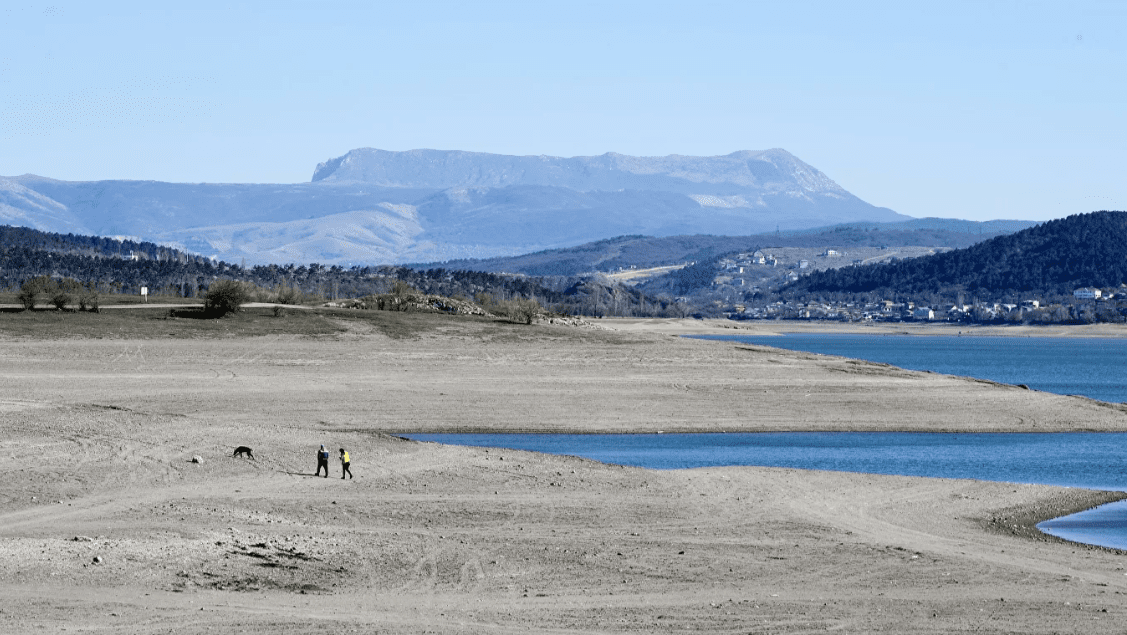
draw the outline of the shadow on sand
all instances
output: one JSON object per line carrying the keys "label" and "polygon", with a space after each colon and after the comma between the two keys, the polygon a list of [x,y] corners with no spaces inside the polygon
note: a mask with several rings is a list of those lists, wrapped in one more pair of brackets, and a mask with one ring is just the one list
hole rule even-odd
{"label": "shadow on sand", "polygon": [[199,319],[203,320],[208,319],[216,319],[223,316],[213,310],[207,310],[203,308],[175,308],[169,310],[168,316],[175,318]]}
{"label": "shadow on sand", "polygon": [[314,474],[311,474],[303,472],[295,472],[284,470],[279,470],[279,472],[289,475],[295,476],[314,477],[327,478],[325,477]]}

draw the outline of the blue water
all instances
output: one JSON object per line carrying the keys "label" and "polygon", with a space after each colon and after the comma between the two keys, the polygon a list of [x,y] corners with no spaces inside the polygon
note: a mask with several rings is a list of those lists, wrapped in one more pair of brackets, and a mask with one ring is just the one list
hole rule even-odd
{"label": "blue water", "polygon": [[562,434],[410,434],[405,436],[415,440],[484,447],[499,447],[584,457],[602,462],[658,469],[676,469],[740,465],[768,466],[823,470],[1045,484],[1107,490],[1127,490],[1127,433],[992,433],[774,432],[768,433],[610,434],[588,435]]}
{"label": "blue water", "polygon": [[[1127,433],[937,433],[825,432],[811,433],[785,432],[779,433],[617,434],[599,435],[545,434],[408,434],[403,436],[416,440],[469,446],[506,448],[584,457],[602,462],[658,469],[676,469],[736,465],[785,467],[822,470],[1044,484],[1106,490],[1127,491]],[[1115,503],[1080,514],[1050,521],[1039,525],[1047,533],[1084,543],[1127,549],[1127,503]]]}
{"label": "blue water", "polygon": [[1038,523],[1038,528],[1045,533],[1076,542],[1127,550],[1127,501],[1119,501],[1071,515]]}
{"label": "blue water", "polygon": [[1034,389],[1061,394],[1075,394],[1110,402],[1127,402],[1127,339],[1090,338],[943,336],[841,334],[788,334],[780,336],[749,336],[743,335],[691,336],[700,339],[726,340],[886,363],[908,369],[979,378],[1010,384],[1024,384]]}

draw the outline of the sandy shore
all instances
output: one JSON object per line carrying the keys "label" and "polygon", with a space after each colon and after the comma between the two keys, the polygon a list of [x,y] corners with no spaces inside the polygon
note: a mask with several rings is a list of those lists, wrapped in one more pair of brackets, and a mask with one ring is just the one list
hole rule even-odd
{"label": "sandy shore", "polygon": [[[1031,524],[1120,496],[1065,488],[761,468],[655,471],[604,465],[575,458],[408,442],[394,436],[409,431],[900,430],[1127,430],[1127,416],[1120,407],[982,382],[775,349],[673,338],[649,328],[606,330],[439,321],[415,338],[388,338],[377,325],[351,320],[341,336],[198,339],[0,339],[0,501],[0,633],[96,629],[122,633],[493,632],[884,632],[1122,632],[1127,579],[1126,556],[1043,537]],[[319,443],[351,450],[355,480],[313,478],[313,452]],[[253,446],[257,461],[229,457],[240,443]]]}
{"label": "sandy shore", "polygon": [[994,337],[1127,338],[1127,325],[1119,324],[1059,325],[978,325],[918,322],[888,323],[786,320],[755,320],[739,321],[724,319],[700,319],[602,318],[593,321],[603,327],[629,332],[649,332],[673,335],[738,335],[743,334],[759,336],[782,335],[788,333],[824,333],[898,335],[940,335]]}

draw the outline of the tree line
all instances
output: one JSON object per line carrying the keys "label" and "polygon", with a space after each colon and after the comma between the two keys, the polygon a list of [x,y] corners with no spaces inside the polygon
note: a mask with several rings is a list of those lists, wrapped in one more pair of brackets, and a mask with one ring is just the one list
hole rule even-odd
{"label": "tree line", "polygon": [[138,294],[143,286],[153,295],[203,299],[211,287],[219,281],[236,281],[251,286],[253,300],[288,303],[362,297],[390,293],[397,282],[402,282],[424,294],[483,299],[496,303],[530,300],[561,314],[599,316],[651,316],[683,314],[685,309],[667,299],[650,297],[635,289],[599,277],[531,276],[438,268],[424,270],[400,266],[342,267],[338,265],[304,264],[241,266],[148,243],[41,232],[27,228],[0,227],[0,289],[18,294],[29,280],[40,280],[33,288],[43,299],[62,288],[74,298],[83,293]]}

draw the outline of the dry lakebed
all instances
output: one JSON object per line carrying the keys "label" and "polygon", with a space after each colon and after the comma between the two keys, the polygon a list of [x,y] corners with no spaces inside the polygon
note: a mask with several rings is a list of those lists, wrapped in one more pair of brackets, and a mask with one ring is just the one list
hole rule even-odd
{"label": "dry lakebed", "polygon": [[[1032,526],[1043,520],[1124,497],[1119,493],[1031,485],[747,467],[662,471],[607,465],[572,457],[412,442],[397,436],[409,432],[676,432],[812,430],[947,431],[1127,431],[1125,407],[986,382],[766,347],[674,337],[719,328],[691,320],[597,320],[593,326],[562,324],[517,325],[479,318],[339,311],[248,312],[217,322],[169,318],[166,310],[144,309],[92,315],[0,314],[0,632],[219,633],[1122,633],[1127,626],[1127,554],[1050,539]],[[331,449],[330,478],[313,477],[318,445]],[[354,480],[341,480],[337,448],[350,450]],[[230,456],[239,444],[253,447],[255,460]]]}

